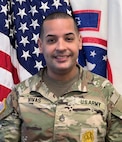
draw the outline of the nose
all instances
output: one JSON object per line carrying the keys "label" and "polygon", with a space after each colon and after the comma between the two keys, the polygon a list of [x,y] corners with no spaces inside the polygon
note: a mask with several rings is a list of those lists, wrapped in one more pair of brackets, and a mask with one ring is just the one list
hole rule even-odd
{"label": "nose", "polygon": [[57,43],[56,50],[66,50],[66,41],[65,43],[64,39],[59,39]]}

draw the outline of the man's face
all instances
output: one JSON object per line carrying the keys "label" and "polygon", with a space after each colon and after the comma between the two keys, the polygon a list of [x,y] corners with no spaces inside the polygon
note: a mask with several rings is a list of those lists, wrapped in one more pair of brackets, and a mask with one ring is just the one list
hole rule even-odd
{"label": "man's face", "polygon": [[62,19],[57,19],[49,20],[45,21],[43,26],[44,30],[43,38],[38,42],[39,44],[40,49],[42,52],[45,58],[47,67],[49,71],[57,73],[65,73],[69,71],[75,66],[76,66],[76,61],[78,57],[79,49],[81,49],[82,45],[81,44],[81,38],[79,34],[80,33],[77,33],[75,28],[74,25],[74,21],[71,19],[66,19],[60,18]]}

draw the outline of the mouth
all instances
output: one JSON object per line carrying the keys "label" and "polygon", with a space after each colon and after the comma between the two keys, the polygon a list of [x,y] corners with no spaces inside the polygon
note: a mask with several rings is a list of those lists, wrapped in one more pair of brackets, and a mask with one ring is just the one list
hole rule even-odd
{"label": "mouth", "polygon": [[71,55],[58,55],[53,57],[55,58],[57,62],[66,62],[70,56]]}

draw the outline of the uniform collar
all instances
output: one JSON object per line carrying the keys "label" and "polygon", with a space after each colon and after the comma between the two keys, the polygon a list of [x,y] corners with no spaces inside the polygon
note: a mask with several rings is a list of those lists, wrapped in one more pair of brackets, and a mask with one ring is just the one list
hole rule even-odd
{"label": "uniform collar", "polygon": [[[77,65],[79,69],[79,76],[78,81],[74,83],[66,93],[72,92],[75,91],[83,93],[87,93],[88,91],[88,85],[92,80],[93,76],[90,72],[85,70],[78,64]],[[46,98],[49,99],[54,102],[58,100],[58,98],[51,92],[50,91],[45,83],[44,84],[43,77],[44,71],[47,67],[45,66],[39,73],[40,80],[37,85],[36,84],[35,91],[36,91]]]}

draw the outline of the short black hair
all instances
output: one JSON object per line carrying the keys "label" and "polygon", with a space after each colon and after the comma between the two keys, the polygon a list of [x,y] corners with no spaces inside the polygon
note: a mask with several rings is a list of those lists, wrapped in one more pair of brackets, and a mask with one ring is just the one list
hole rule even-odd
{"label": "short black hair", "polygon": [[40,37],[42,38],[44,33],[44,29],[43,26],[45,21],[56,19],[62,18],[63,19],[72,19],[74,22],[74,27],[77,33],[79,33],[79,32],[76,21],[75,21],[74,17],[68,14],[69,13],[61,12],[55,12],[51,14],[46,17],[43,21],[41,25]]}

